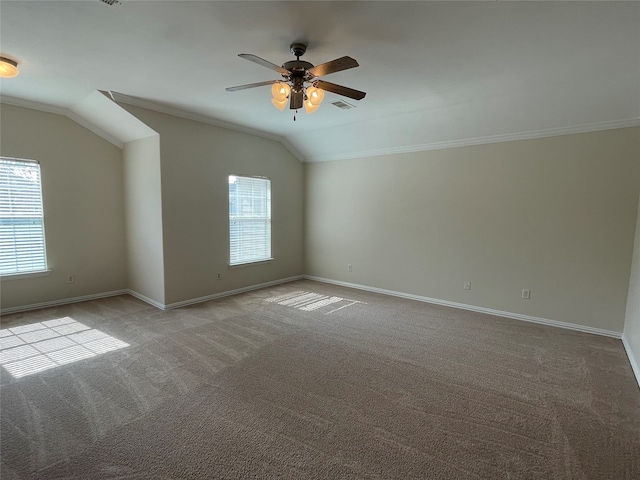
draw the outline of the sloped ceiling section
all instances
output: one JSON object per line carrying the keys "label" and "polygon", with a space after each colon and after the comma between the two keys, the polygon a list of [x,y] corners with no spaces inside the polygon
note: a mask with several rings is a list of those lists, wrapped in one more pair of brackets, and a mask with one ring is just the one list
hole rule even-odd
{"label": "sloped ceiling section", "polygon": [[108,92],[101,92],[95,91],[74,105],[70,108],[59,107],[7,96],[0,97],[2,103],[49,112],[65,116],[79,124],[121,149],[127,142],[158,135],[155,131],[143,123],[118,105]]}
{"label": "sloped ceiling section", "polygon": [[[620,127],[640,124],[640,1],[627,2],[435,2],[359,1],[238,2],[126,1],[111,6],[97,0],[81,2],[51,1],[0,2],[0,52],[19,61],[21,73],[17,78],[0,80],[1,95],[72,112],[100,123],[101,117],[92,117],[90,105],[96,91],[110,91],[215,124],[277,139],[304,161],[319,161]],[[279,78],[277,73],[236,56],[240,53],[252,53],[278,65],[292,59],[288,46],[296,40],[309,44],[303,59],[316,65],[346,55],[354,57],[361,66],[327,76],[326,80],[368,92],[362,101],[349,101],[356,107],[345,111],[331,104],[344,98],[329,92],[319,110],[311,115],[274,110],[268,86],[228,93],[224,87]],[[121,130],[110,134],[120,137],[127,134]]]}
{"label": "sloped ceiling section", "polygon": [[108,92],[94,92],[72,108],[72,110],[75,114],[101,129],[103,131],[116,138],[123,144],[131,141],[158,135],[155,131],[130,114],[115,103]]}
{"label": "sloped ceiling section", "polygon": [[130,96],[115,92],[108,92],[108,96],[115,102],[122,104],[126,104],[143,108],[207,124],[242,132],[280,142],[286,148],[301,162],[304,160],[299,151],[282,137],[242,126],[243,125],[232,124],[213,118],[161,104]]}

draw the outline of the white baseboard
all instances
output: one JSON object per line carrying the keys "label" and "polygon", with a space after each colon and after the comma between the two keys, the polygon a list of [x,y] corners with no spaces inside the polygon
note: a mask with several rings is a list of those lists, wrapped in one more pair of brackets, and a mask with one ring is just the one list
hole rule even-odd
{"label": "white baseboard", "polygon": [[580,325],[481,307],[406,293],[307,275],[300,275],[240,288],[165,305],[130,289],[112,291],[21,306],[0,309],[0,315],[4,315],[38,309],[82,302],[126,294],[131,295],[159,309],[167,310],[204,302],[211,300],[303,279],[315,281],[413,300],[499,316],[524,321],[621,339],[636,379],[640,387],[640,365],[636,359],[625,336],[618,332]]}
{"label": "white baseboard", "polygon": [[620,332],[613,331],[575,324],[476,306],[395,291],[308,275],[300,275],[244,287],[165,305],[130,289],[119,290],[57,300],[21,306],[0,309],[0,315],[20,312],[116,296],[125,294],[129,294],[159,309],[167,310],[204,302],[211,300],[303,279],[325,283],[403,298],[493,315],[535,323],[622,339],[634,372],[640,383],[640,369],[627,341]]}
{"label": "white baseboard", "polygon": [[118,290],[113,291],[63,299],[50,301],[27,305],[7,308],[0,310],[0,315],[4,315],[12,313],[16,313],[44,308],[69,304],[104,298],[121,295],[129,293],[129,290]]}
{"label": "white baseboard", "polygon": [[0,309],[0,315],[20,312],[74,303],[127,294],[139,299],[157,308],[164,310],[168,310],[184,306],[203,302],[237,294],[302,279],[303,275],[295,276],[240,288],[210,295],[169,304],[163,304],[135,291],[130,289],[126,289],[83,296],[63,299],[27,305]]}
{"label": "white baseboard", "polygon": [[305,279],[372,292],[434,304],[446,306],[513,319],[552,326],[621,339],[623,334],[618,332],[586,326],[553,320],[498,310],[427,297],[363,285],[306,275],[303,275]]}
{"label": "white baseboard", "polygon": [[163,304],[152,299],[131,289],[127,289],[126,292],[127,293],[132,296],[136,298],[157,308],[164,310],[165,308],[164,304]]}
{"label": "white baseboard", "polygon": [[630,345],[625,335],[623,333],[622,340],[623,344],[630,363],[637,382],[640,388],[640,365],[635,357],[633,353]]}
{"label": "white baseboard", "polygon": [[3,315],[49,307],[74,303],[127,294],[139,299],[157,308],[164,310],[168,310],[216,299],[237,294],[299,280],[305,278],[301,275],[295,276],[263,283],[252,285],[214,294],[165,305],[135,291],[130,289],[126,289],[83,296],[63,299],[21,306],[0,309],[0,315]]}
{"label": "white baseboard", "polygon": [[162,308],[166,310],[172,309],[203,302],[250,291],[286,283],[305,278],[301,275],[272,281],[240,288],[218,293],[196,298],[164,305]]}

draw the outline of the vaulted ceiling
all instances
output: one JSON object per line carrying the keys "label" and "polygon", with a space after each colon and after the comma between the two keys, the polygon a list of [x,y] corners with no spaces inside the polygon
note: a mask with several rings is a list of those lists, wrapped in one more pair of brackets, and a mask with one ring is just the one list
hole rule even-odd
{"label": "vaulted ceiling", "polygon": [[[2,101],[72,109],[97,90],[117,92],[134,101],[279,139],[306,161],[326,160],[592,130],[640,124],[640,2],[499,2],[301,1],[288,2],[144,1],[121,0],[121,4],[109,5],[98,0],[74,1],[0,1],[0,53],[20,62],[20,76],[0,81]],[[278,65],[293,59],[288,46],[295,41],[309,44],[303,59],[316,65],[346,55],[356,58],[360,67],[326,76],[326,80],[368,92],[362,101],[352,101],[328,92],[320,109],[310,116],[300,111],[295,122],[291,111],[278,112],[272,105],[269,86],[230,93],[224,87],[279,78],[277,73],[236,56],[240,53],[252,53]],[[331,104],[342,98],[356,107],[345,111]]]}

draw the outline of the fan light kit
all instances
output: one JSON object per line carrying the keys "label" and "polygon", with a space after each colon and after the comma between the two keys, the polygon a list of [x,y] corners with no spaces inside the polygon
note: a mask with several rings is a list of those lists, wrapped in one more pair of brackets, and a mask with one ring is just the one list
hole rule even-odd
{"label": "fan light kit", "polygon": [[18,67],[17,69],[18,64],[17,62],[6,57],[0,56],[0,77],[5,78],[9,78],[17,76],[19,72]]}
{"label": "fan light kit", "polygon": [[[272,103],[278,110],[283,111],[288,103],[290,110],[296,111],[303,107],[308,114],[315,112],[323,101],[325,91],[331,92],[357,100],[363,99],[367,93],[321,80],[317,77],[360,66],[355,59],[347,56],[316,66],[299,58],[306,52],[306,45],[301,43],[292,43],[290,49],[297,59],[285,63],[281,67],[251,54],[239,54],[240,57],[266,67],[281,74],[284,80],[273,80],[232,87],[228,87],[226,91],[235,91],[262,86],[271,85]],[[294,113],[294,122],[296,118]]]}

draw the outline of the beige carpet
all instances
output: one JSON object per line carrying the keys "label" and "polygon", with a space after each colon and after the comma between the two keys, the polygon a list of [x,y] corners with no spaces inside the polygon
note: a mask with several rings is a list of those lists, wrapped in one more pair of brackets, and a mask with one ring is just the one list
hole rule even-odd
{"label": "beige carpet", "polygon": [[2,319],[1,434],[2,479],[321,479],[536,479],[640,480],[640,393],[620,341],[612,339],[373,294],[307,281],[301,281],[166,312],[159,311],[128,295],[6,316]]}

